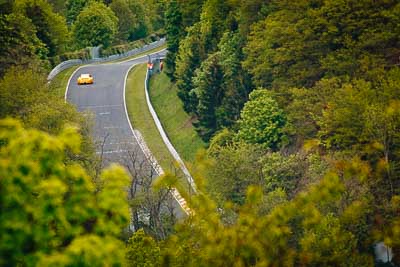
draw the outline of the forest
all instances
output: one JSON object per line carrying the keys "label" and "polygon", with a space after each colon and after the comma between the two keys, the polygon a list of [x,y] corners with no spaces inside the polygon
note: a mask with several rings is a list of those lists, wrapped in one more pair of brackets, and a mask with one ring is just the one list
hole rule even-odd
{"label": "forest", "polygon": [[[0,266],[400,266],[400,2],[395,0],[301,0],[295,1],[279,0],[114,0],[108,1],[60,0],[5,0],[0,5]],[[102,45],[104,49],[152,36],[165,36],[167,41],[165,72],[178,89],[178,96],[197,133],[208,147],[198,152],[190,170],[198,188],[197,193],[189,196],[176,183],[175,175],[170,173],[158,178],[151,192],[135,201],[127,201],[124,190],[136,176],[117,165],[102,170],[91,135],[92,122],[58,95],[52,84],[47,84],[46,75],[52,67],[65,59],[83,55],[87,47]],[[160,203],[160,198],[171,185],[181,190],[193,212],[182,221],[157,212],[148,222],[136,221],[135,231],[127,230],[132,211],[151,210]],[[373,249],[382,241],[390,252],[390,262],[379,261]]]}

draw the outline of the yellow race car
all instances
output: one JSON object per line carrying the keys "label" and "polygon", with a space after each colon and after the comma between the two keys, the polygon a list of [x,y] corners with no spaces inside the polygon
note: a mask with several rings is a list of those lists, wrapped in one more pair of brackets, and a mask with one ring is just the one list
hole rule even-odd
{"label": "yellow race car", "polygon": [[78,77],[77,81],[78,85],[85,84],[93,84],[94,80],[92,75],[90,74],[82,74]]}

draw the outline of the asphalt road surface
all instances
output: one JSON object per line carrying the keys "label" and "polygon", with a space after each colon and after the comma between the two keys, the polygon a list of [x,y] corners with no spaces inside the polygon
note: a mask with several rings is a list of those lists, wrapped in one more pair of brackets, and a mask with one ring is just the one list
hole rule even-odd
{"label": "asphalt road surface", "polygon": [[[149,58],[146,54],[145,56],[139,58],[117,63],[112,63],[89,65],[79,68],[73,75],[70,80],[66,94],[66,100],[75,105],[79,112],[85,112],[94,119],[93,132],[93,137],[96,144],[96,153],[101,154],[104,166],[114,163],[118,163],[130,169],[132,161],[128,153],[134,152],[140,163],[147,160],[132,132],[125,109],[124,102],[124,94],[125,78],[130,68],[134,65],[148,62]],[[84,73],[88,73],[92,75],[95,83],[87,85],[77,85],[77,78]],[[159,51],[161,52],[151,54],[152,59],[165,56],[166,50]],[[182,211],[179,207],[176,214],[182,216]],[[147,163],[150,169],[150,163]],[[176,203],[176,207],[180,206]]]}

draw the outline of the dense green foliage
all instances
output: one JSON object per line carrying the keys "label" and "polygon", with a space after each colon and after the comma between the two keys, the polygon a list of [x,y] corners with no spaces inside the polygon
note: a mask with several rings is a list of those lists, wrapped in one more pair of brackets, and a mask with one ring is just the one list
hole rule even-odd
{"label": "dense green foliage", "polygon": [[1,120],[0,125],[0,204],[0,264],[4,266],[97,266],[121,264],[123,260],[123,251],[119,248],[124,245],[118,238],[121,228],[128,224],[129,217],[128,206],[122,191],[128,182],[128,177],[121,168],[113,166],[103,172],[101,179],[101,188],[96,189],[93,185],[90,178],[80,166],[75,164],[65,164],[65,156],[68,149],[78,154],[80,146],[80,137],[73,128],[67,128],[62,131],[59,136],[51,136],[36,130],[25,130],[16,122],[12,120]]}
{"label": "dense green foliage", "polygon": [[88,3],[88,1],[82,0],[67,0],[65,3],[66,11],[66,15],[67,23],[70,25],[74,23],[80,13]]}
{"label": "dense green foliage", "polygon": [[158,245],[154,239],[144,233],[142,229],[134,233],[128,242],[126,248],[126,254],[127,266],[150,267],[155,266],[159,266],[161,258],[160,255],[160,249]]}
{"label": "dense green foliage", "polygon": [[237,136],[239,140],[254,144],[259,144],[272,149],[277,149],[284,138],[283,128],[286,124],[286,120],[282,110],[278,106],[277,102],[272,98],[266,90],[254,90],[249,96],[249,101],[244,106],[242,111],[240,120],[238,121],[239,127]]}
{"label": "dense green foliage", "polygon": [[209,55],[207,59],[203,61],[201,65],[196,71],[195,75],[192,79],[194,88],[190,91],[189,96],[193,95],[197,96],[193,100],[194,103],[192,108],[198,117],[198,121],[195,125],[200,135],[204,140],[208,141],[217,130],[234,125],[240,114],[242,108],[248,97],[250,83],[249,76],[243,71],[240,61],[242,54],[239,48],[241,40],[239,35],[228,32],[223,35],[218,46],[219,52]]}
{"label": "dense green foliage", "polygon": [[[201,229],[215,229],[216,221],[208,224],[198,220],[188,229],[199,227],[199,235],[191,239],[188,235],[177,233],[183,249],[195,248],[191,258],[175,252],[184,260],[173,264],[201,266],[224,264],[214,260],[232,255],[232,262],[226,265],[303,265],[312,266],[331,265],[360,266],[371,265],[371,247],[381,239],[392,245],[395,256],[400,247],[393,241],[396,237],[398,215],[394,215],[393,210],[398,210],[396,199],[400,192],[399,145],[399,54],[400,35],[399,20],[400,4],[396,1],[224,1],[207,0],[203,2],[201,15],[186,24],[183,20],[185,4],[171,0],[171,16],[167,16],[167,21],[176,22],[166,34],[172,41],[168,44],[172,52],[169,61],[176,60],[168,72],[177,85],[185,110],[197,118],[194,124],[200,136],[211,144],[205,157],[212,163],[203,171],[207,185],[205,189],[221,210],[223,229],[202,236]],[[260,186],[264,200],[259,204],[260,212],[271,220],[276,209],[283,218],[292,217],[284,205],[292,205],[314,186],[323,188],[335,175],[340,178],[336,184],[342,187],[337,196],[340,201],[332,201],[322,212],[325,217],[312,229],[305,225],[292,229],[288,244],[281,239],[261,241],[260,251],[275,251],[266,259],[262,255],[246,258],[251,252],[224,248],[224,242],[235,240],[248,249],[253,243],[223,234],[242,232],[243,225],[233,230],[241,221],[241,216],[244,205],[246,189],[250,184]],[[346,208],[354,209],[353,204],[359,208],[358,218],[350,224]],[[281,254],[278,248],[281,241],[286,249],[295,244],[292,257]],[[355,263],[341,261],[333,255],[340,255],[345,258],[353,258]],[[349,243],[350,251],[334,243]],[[250,229],[246,236],[262,236]],[[287,226],[281,225],[275,230],[284,232]],[[318,205],[314,196],[308,202]],[[270,231],[272,226],[264,226],[263,231]],[[264,247],[275,242],[276,248]],[[324,240],[330,240],[331,245],[324,245]],[[257,87],[263,88],[250,94]],[[396,255],[394,262],[400,263]],[[336,246],[338,251],[331,250]]]}
{"label": "dense green foliage", "polygon": [[96,2],[92,2],[87,5],[78,16],[73,26],[73,32],[74,38],[79,46],[80,47],[104,45],[106,47],[110,45],[114,38],[117,31],[117,27],[118,19],[115,15],[110,8],[101,3]]}
{"label": "dense green foliage", "polygon": [[168,6],[166,11],[165,18],[166,21],[165,30],[168,37],[167,41],[168,53],[165,59],[166,65],[166,69],[165,71],[172,80],[174,79],[174,74],[176,66],[175,62],[177,53],[179,49],[179,42],[183,35],[182,30],[183,30],[182,23],[182,14],[176,1],[173,0],[168,2]]}
{"label": "dense green foliage", "polygon": [[36,54],[42,54],[44,57],[45,49],[44,44],[36,37],[36,31],[32,26],[28,18],[21,15],[13,14],[7,14],[5,15],[0,15],[0,40],[1,44],[0,49],[0,76],[4,75],[7,68],[16,65],[27,65],[32,58],[35,58]]}
{"label": "dense green foliage", "polygon": [[52,11],[52,7],[45,1],[35,1],[22,0],[18,1],[7,1],[8,6],[2,7],[0,18],[0,77],[4,74],[7,68],[16,65],[27,65],[30,61],[43,60],[53,56],[64,51],[66,47],[68,38],[68,33],[64,18]]}
{"label": "dense green foliage", "polygon": [[[0,265],[39,266],[54,265],[213,266],[370,266],[374,264],[373,245],[382,241],[393,249],[393,264],[400,264],[400,13],[400,2],[395,0],[336,1],[332,0],[269,1],[165,0],[65,1],[17,0],[0,2],[0,118],[13,117],[22,121],[4,120],[0,121]],[[126,176],[120,169],[114,167],[100,175],[90,138],[90,123],[51,92],[41,71],[50,58],[56,58],[79,47],[120,44],[160,30],[167,34],[166,72],[175,84],[184,108],[201,138],[209,143],[209,149],[199,154],[191,169],[197,183],[197,194],[191,196],[181,189],[194,213],[176,226],[175,231],[160,224],[167,218],[160,215],[162,199],[169,195],[168,189],[150,190],[152,173],[142,178],[138,169],[130,170],[133,185],[145,185],[130,203],[135,234],[125,237],[125,246],[119,238],[129,219],[128,206],[121,192]],[[173,175],[166,174],[157,184],[175,185]],[[78,126],[80,135],[70,128],[69,124]],[[149,223],[143,219],[149,214]]]}
{"label": "dense green foliage", "polygon": [[155,33],[159,36],[163,34],[165,3],[157,1],[131,0],[123,0],[105,1],[95,0],[91,1],[75,0],[62,1],[58,0],[8,0],[0,2],[0,77],[4,74],[7,68],[17,65],[27,65],[31,61],[40,61],[48,68],[56,65],[62,61],[75,58],[87,59],[91,57],[84,48],[91,46],[103,45],[105,47],[112,45],[133,46],[127,43],[133,40],[142,39]]}
{"label": "dense green foliage", "polygon": [[[206,1],[204,5],[198,22],[187,28],[185,38],[181,41],[176,59],[176,67],[172,63],[171,74],[176,80],[179,91],[179,95],[183,102],[186,111],[198,115],[199,119],[197,126],[200,135],[207,142],[215,132],[223,127],[230,126],[238,119],[241,108],[247,99],[247,95],[250,90],[249,77],[241,68],[243,38],[237,33],[237,26],[230,12],[232,7],[220,1]],[[218,67],[219,78],[213,82],[201,82],[210,71],[209,62],[213,62],[214,68]],[[212,108],[204,108],[204,101],[200,98],[208,96],[215,98]],[[176,29],[166,33],[168,37],[175,32],[182,33],[183,30]],[[176,42],[167,44],[176,52]],[[167,57],[167,64],[176,56]],[[203,89],[208,86],[211,92]]]}
{"label": "dense green foliage", "polygon": [[148,31],[147,26],[145,19],[144,7],[134,1],[119,0],[115,0],[109,5],[118,18],[118,32],[120,40],[130,40],[130,41],[145,37]]}
{"label": "dense green foliage", "polygon": [[23,15],[31,21],[36,31],[36,35],[41,42],[46,46],[46,54],[44,55],[51,57],[64,51],[66,45],[68,32],[66,25],[65,18],[62,16],[53,12],[51,5],[46,0],[16,0],[14,6],[14,13]]}
{"label": "dense green foliage", "polygon": [[103,57],[109,56],[111,55],[122,54],[131,50],[138,48],[140,48],[149,43],[154,41],[156,37],[150,36],[149,37],[123,44],[119,45],[115,45],[105,48],[106,47],[101,47],[100,51],[100,55]]}
{"label": "dense green foliage", "polygon": [[[363,244],[357,242],[356,234],[359,230],[355,225],[361,226],[360,220],[368,216],[369,210],[357,200],[348,201],[345,196],[349,189],[345,181],[349,179],[360,179],[351,176],[354,172],[364,177],[359,166],[346,166],[351,174],[340,176],[332,173],[328,175],[317,185],[312,186],[305,192],[299,195],[290,201],[286,201],[283,193],[278,191],[263,197],[262,191],[256,187],[250,187],[247,191],[246,201],[238,210],[232,210],[232,205],[225,205],[222,215],[218,213],[215,204],[207,195],[201,194],[192,199],[192,206],[197,210],[195,216],[177,228],[177,232],[168,242],[163,252],[163,262],[169,266],[303,266],[372,266],[373,260],[367,251],[359,252],[358,247]],[[338,202],[342,207],[339,212],[335,209]],[[228,214],[236,214],[232,219]],[[271,206],[266,210],[266,205]]]}
{"label": "dense green foliage", "polygon": [[195,70],[201,65],[201,61],[205,59],[204,54],[201,48],[201,41],[198,36],[200,31],[199,25],[195,25],[187,29],[188,31],[187,35],[185,39],[181,41],[178,54],[177,59],[175,74],[179,78],[176,83],[178,88],[178,95],[181,99],[184,105],[185,112],[191,113],[190,112],[194,113],[196,109],[197,102],[196,95],[190,91],[194,88],[192,80],[195,74]]}
{"label": "dense green foliage", "polygon": [[296,86],[310,86],[323,77],[342,76],[364,76],[374,68],[391,65],[398,60],[399,7],[398,1],[347,1],[343,2],[333,1],[299,1],[292,5],[287,1],[277,1],[273,6],[277,11],[272,13],[264,19],[254,25],[253,29],[249,36],[249,41],[246,47],[247,58],[245,64],[254,76],[255,85],[267,87]]}
{"label": "dense green foliage", "polygon": [[220,88],[222,83],[223,75],[221,66],[217,63],[217,55],[214,54],[201,63],[201,65],[193,80],[193,84],[195,88],[192,92],[194,94],[197,101],[196,111],[199,121],[195,123],[196,129],[204,139],[209,140],[213,133],[212,130],[217,127],[217,113],[216,109],[221,101],[222,97]]}

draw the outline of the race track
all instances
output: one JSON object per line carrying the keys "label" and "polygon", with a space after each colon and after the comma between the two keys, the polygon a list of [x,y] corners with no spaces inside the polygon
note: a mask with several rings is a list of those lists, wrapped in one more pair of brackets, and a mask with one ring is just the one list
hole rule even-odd
{"label": "race track", "polygon": [[[79,112],[89,111],[94,117],[94,124],[93,133],[94,141],[98,144],[97,153],[103,153],[104,165],[113,162],[117,162],[122,164],[121,159],[127,151],[137,150],[139,146],[132,133],[125,110],[124,101],[124,87],[125,77],[130,68],[134,65],[147,62],[149,57],[145,55],[139,58],[119,63],[114,63],[90,65],[79,68],[71,77],[66,94],[66,100],[75,105]],[[77,85],[76,80],[81,73],[89,73],[93,75],[94,79],[94,84],[84,85]],[[166,51],[152,54],[152,58],[165,54]]]}
{"label": "race track", "polygon": [[[102,156],[102,162],[104,167],[112,163],[118,163],[128,168],[133,167],[129,153],[134,152],[139,162],[145,161],[149,157],[146,157],[137,139],[132,131],[125,108],[124,93],[125,82],[126,76],[130,69],[135,65],[148,62],[148,56],[147,55],[127,61],[117,63],[95,64],[81,67],[71,76],[65,96],[66,100],[76,106],[79,112],[84,112],[93,117],[93,138],[96,144],[96,153]],[[79,75],[84,73],[90,73],[94,78],[94,84],[86,85],[77,85],[76,81]],[[167,51],[163,50],[159,52],[151,54],[152,59],[165,56]],[[176,212],[180,218],[182,215],[182,210],[178,208]],[[148,162],[148,169],[152,165]],[[177,203],[176,208],[181,206]]]}

